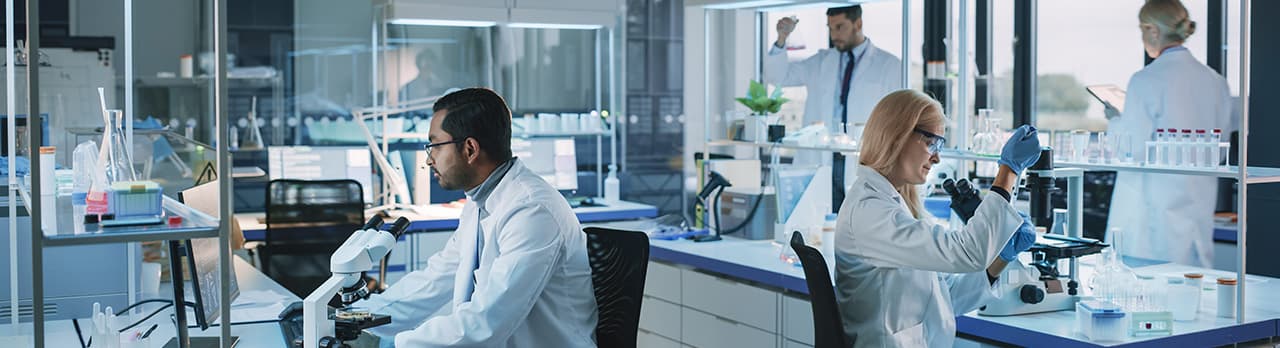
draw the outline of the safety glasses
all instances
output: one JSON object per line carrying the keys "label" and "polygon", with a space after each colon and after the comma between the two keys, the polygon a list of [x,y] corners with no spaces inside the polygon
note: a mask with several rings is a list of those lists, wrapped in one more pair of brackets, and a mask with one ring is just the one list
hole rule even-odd
{"label": "safety glasses", "polygon": [[926,131],[917,128],[912,131],[925,137],[925,141],[931,154],[939,154],[947,140],[945,137]]}

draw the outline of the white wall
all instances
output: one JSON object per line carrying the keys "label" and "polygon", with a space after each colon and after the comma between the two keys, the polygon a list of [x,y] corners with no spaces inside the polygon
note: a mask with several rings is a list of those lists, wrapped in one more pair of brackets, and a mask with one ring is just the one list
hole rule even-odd
{"label": "white wall", "polygon": [[[135,76],[153,76],[160,71],[177,72],[179,57],[184,54],[196,54],[198,50],[198,30],[202,23],[198,18],[197,3],[193,1],[155,0],[133,0],[134,66]],[[73,22],[72,36],[111,36],[115,38],[113,65],[117,76],[122,78],[124,73],[125,49],[124,0],[82,0],[71,2]]]}

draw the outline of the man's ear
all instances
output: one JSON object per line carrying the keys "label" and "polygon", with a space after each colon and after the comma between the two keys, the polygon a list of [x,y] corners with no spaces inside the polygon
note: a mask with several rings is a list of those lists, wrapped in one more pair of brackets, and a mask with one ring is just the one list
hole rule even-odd
{"label": "man's ear", "polygon": [[463,153],[466,160],[468,164],[474,164],[479,157],[481,152],[480,146],[477,139],[473,137],[468,137],[464,142]]}

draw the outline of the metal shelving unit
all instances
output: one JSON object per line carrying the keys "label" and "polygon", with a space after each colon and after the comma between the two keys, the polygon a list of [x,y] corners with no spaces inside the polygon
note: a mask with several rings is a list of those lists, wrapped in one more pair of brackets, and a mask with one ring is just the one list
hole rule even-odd
{"label": "metal shelving unit", "polygon": [[[43,250],[47,248],[74,245],[159,241],[219,237],[220,297],[217,303],[230,303],[231,259],[228,221],[232,215],[230,195],[231,180],[220,180],[220,219],[197,212],[167,197],[162,204],[166,213],[184,217],[180,225],[117,227],[105,228],[87,233],[65,230],[73,224],[69,198],[58,199],[53,212],[46,211],[40,204],[34,204],[30,197],[42,197],[41,181],[54,179],[31,174],[29,189],[18,184],[11,174],[8,185],[10,197],[21,195],[31,219],[31,256],[32,280],[30,286],[33,345],[41,348],[45,347],[45,295]],[[216,62],[212,76],[205,80],[212,85],[212,111],[217,129],[223,129],[227,118],[226,88],[226,2],[222,0],[196,0],[209,16],[208,27],[202,30],[212,47]],[[131,91],[133,81],[132,57],[133,53],[132,0],[124,0],[125,46],[126,115],[131,115],[134,100]],[[40,48],[40,0],[28,0],[24,13],[26,21],[26,52],[38,52]],[[28,110],[20,110],[27,114],[41,114],[40,81],[39,64],[29,64],[25,67],[28,78],[26,84]],[[223,145],[216,148],[218,173],[231,173],[228,149]],[[42,131],[28,132],[29,154],[37,154],[36,148],[42,143]],[[220,328],[221,345],[228,348],[234,343],[230,339],[230,326],[223,324]],[[10,64],[7,68],[9,100],[15,100],[12,76],[15,68]],[[57,226],[42,226],[42,214],[57,213]],[[183,324],[177,331],[179,346],[189,346],[186,328]],[[10,25],[6,29],[7,55],[11,57],[14,28]],[[34,174],[39,174],[40,156],[31,156],[30,163]],[[136,275],[130,273],[130,302],[134,301]],[[227,144],[227,131],[217,133],[217,144]],[[219,317],[230,318],[230,306],[221,306]],[[10,1],[6,23],[13,23],[14,6]],[[10,213],[12,238],[16,239],[18,232],[12,227],[17,217]],[[14,136],[9,136],[11,155],[16,153]],[[8,122],[13,123],[16,111],[7,111]],[[132,143],[131,134],[126,136],[125,143]],[[132,131],[131,123],[127,128],[126,135]],[[15,325],[19,315],[12,315]]]}

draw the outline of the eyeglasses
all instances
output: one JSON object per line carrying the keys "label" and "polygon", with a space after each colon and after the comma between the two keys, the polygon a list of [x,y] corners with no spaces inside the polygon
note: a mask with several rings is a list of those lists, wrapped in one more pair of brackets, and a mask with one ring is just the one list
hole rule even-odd
{"label": "eyeglasses", "polygon": [[929,150],[931,154],[937,154],[941,151],[947,140],[945,137],[926,131],[918,129],[913,129],[913,132],[920,134],[926,138],[926,142]]}
{"label": "eyeglasses", "polygon": [[433,148],[440,146],[465,142],[467,138],[466,137],[462,138],[444,142],[436,143],[429,143],[424,146],[428,156],[430,156]]}

